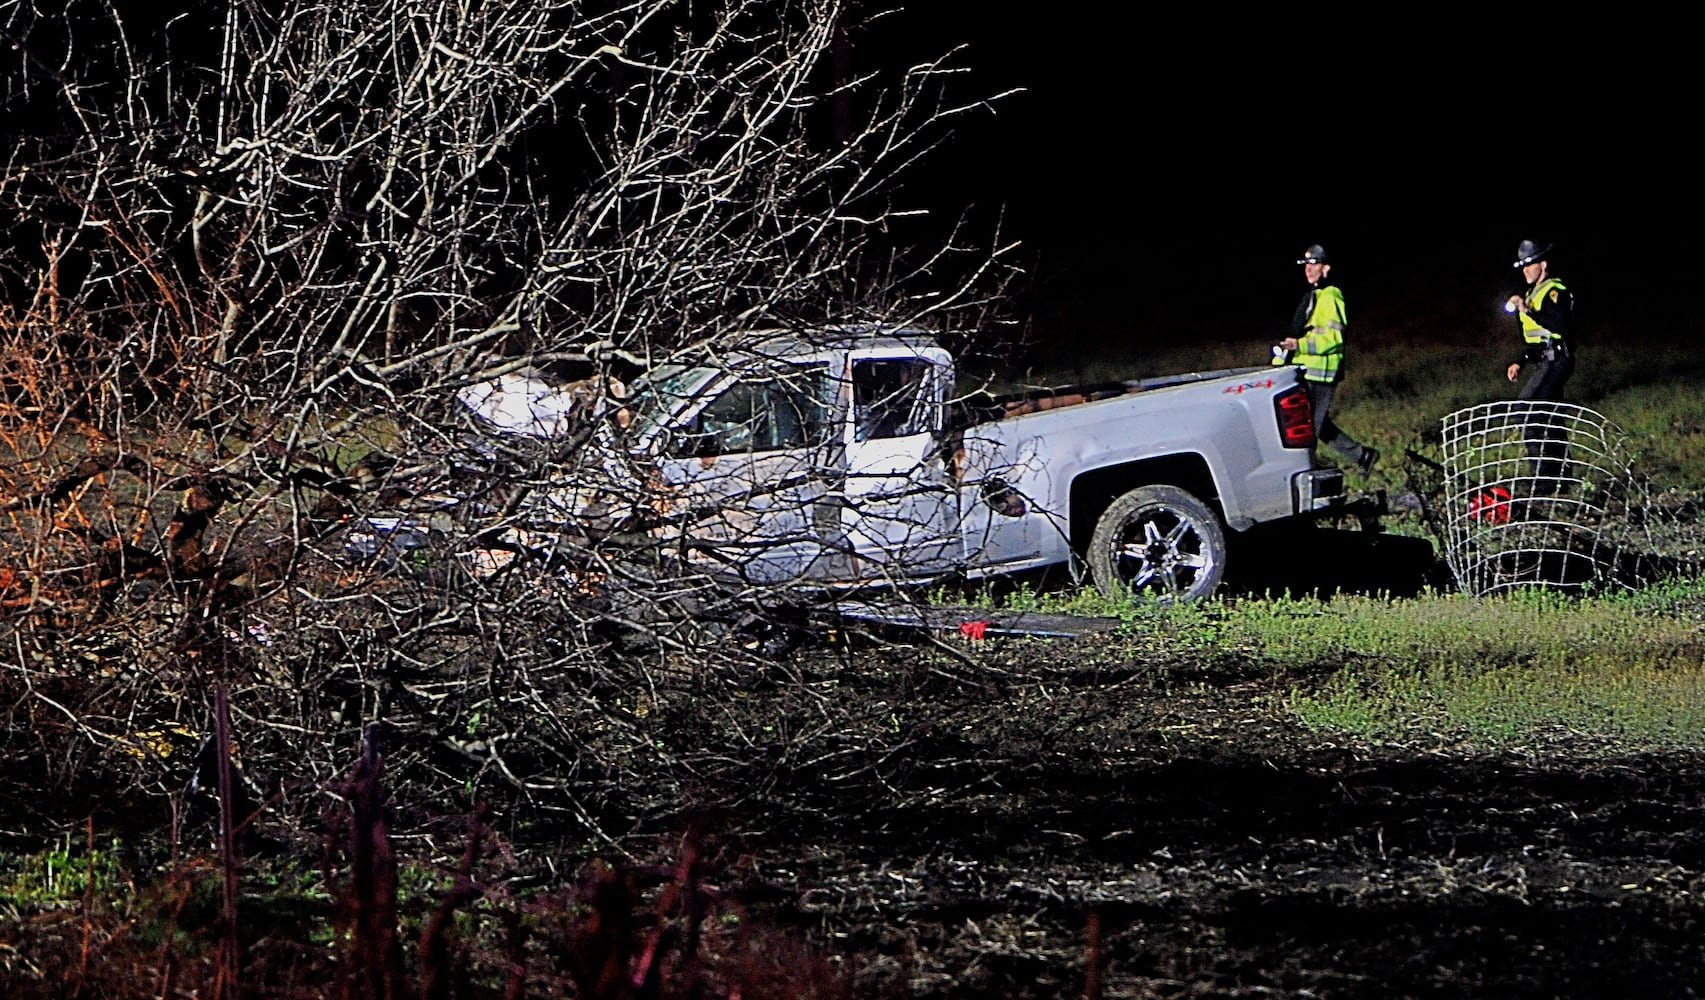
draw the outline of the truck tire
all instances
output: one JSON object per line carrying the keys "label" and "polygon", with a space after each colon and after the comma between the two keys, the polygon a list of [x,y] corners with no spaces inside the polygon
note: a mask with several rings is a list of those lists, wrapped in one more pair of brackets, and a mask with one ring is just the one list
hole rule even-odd
{"label": "truck tire", "polygon": [[1177,487],[1158,485],[1137,488],[1114,500],[1097,522],[1086,553],[1092,577],[1099,589],[1108,596],[1131,595],[1149,597],[1163,603],[1196,600],[1213,594],[1223,578],[1227,551],[1225,533],[1218,515],[1195,496]]}

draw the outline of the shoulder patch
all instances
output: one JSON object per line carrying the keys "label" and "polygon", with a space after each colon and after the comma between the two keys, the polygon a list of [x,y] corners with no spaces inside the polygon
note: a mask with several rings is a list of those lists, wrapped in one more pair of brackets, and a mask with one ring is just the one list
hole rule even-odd
{"label": "shoulder patch", "polygon": [[1549,294],[1550,301],[1554,303],[1558,302],[1559,298],[1559,293],[1557,289],[1552,289]]}

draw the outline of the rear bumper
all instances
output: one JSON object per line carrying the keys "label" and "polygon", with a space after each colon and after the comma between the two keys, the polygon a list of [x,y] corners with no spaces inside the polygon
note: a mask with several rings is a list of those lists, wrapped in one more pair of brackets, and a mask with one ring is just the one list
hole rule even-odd
{"label": "rear bumper", "polygon": [[1335,468],[1317,468],[1298,473],[1292,477],[1292,490],[1294,510],[1297,514],[1308,514],[1322,512],[1340,505],[1346,500],[1343,470]]}

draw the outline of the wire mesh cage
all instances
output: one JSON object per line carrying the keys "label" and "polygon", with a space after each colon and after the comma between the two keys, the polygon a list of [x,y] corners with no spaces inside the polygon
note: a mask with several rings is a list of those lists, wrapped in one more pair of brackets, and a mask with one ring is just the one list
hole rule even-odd
{"label": "wire mesh cage", "polygon": [[1660,558],[1650,531],[1654,512],[1637,480],[1626,435],[1599,413],[1575,404],[1547,401],[1499,401],[1462,409],[1444,417],[1441,442],[1444,472],[1443,514],[1447,562],[1461,590],[1476,597],[1524,586],[1577,590],[1602,585],[1636,586],[1675,561]]}

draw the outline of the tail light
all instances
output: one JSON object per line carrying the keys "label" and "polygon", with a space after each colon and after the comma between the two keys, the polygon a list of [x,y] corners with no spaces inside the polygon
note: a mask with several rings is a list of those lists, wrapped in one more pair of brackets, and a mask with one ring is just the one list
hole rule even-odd
{"label": "tail light", "polygon": [[1305,386],[1298,385],[1284,391],[1273,397],[1280,437],[1284,446],[1290,448],[1312,448],[1316,442],[1312,409]]}

